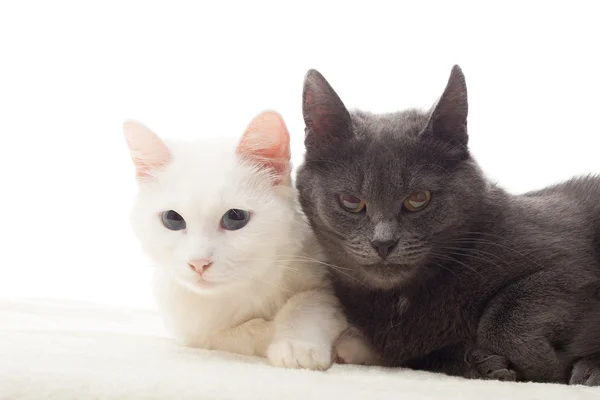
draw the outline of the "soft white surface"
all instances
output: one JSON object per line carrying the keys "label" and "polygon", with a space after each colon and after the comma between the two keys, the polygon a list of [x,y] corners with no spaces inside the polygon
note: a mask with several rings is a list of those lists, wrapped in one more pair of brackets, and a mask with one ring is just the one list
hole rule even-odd
{"label": "soft white surface", "polygon": [[115,309],[91,304],[60,301],[17,301],[1,300],[0,305],[0,399],[188,399],[307,399],[311,398],[350,399],[356,398],[424,399],[587,399],[600,398],[600,389],[538,384],[518,384],[484,381],[472,381],[421,372],[338,365],[326,372],[277,369],[260,359],[181,347],[166,338],[160,321],[154,312],[128,309]]}

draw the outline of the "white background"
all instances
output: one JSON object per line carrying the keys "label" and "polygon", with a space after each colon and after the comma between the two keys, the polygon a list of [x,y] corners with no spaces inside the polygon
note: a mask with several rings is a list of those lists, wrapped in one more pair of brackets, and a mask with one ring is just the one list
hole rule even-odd
{"label": "white background", "polygon": [[292,134],[294,161],[298,165],[303,153],[301,94],[303,76],[309,68],[317,68],[325,75],[349,108],[357,107],[378,112],[398,110],[410,106],[429,107],[441,93],[453,63],[462,65],[469,88],[471,149],[489,176],[515,194],[583,173],[600,171],[600,92],[599,27],[594,2],[500,2],[493,8],[486,4],[451,2],[303,1],[293,2],[213,2],[89,1],[1,1],[0,6],[0,240],[0,296],[55,297],[146,307],[152,305],[149,288],[149,264],[130,231],[129,212],[136,189],[131,165],[121,131],[122,119],[137,118],[165,137],[190,139],[206,135],[240,135],[253,115],[269,107],[283,113]]}

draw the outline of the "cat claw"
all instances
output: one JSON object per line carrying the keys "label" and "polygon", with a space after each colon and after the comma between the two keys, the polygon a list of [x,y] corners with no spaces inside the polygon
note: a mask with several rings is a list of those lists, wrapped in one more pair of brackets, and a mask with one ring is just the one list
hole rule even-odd
{"label": "cat claw", "polygon": [[516,381],[516,372],[512,370],[508,369],[504,369],[496,370],[491,372],[488,376],[489,379],[503,381],[508,381],[512,382]]}
{"label": "cat claw", "polygon": [[600,386],[600,357],[596,358],[588,358],[582,359],[576,362],[573,368],[569,384],[572,385]]}
{"label": "cat claw", "polygon": [[268,357],[272,364],[278,367],[289,368],[300,368],[314,370],[327,370],[332,364],[332,352],[330,346],[321,346],[311,343],[299,340],[284,339],[276,342],[270,345],[267,353]]}
{"label": "cat claw", "polygon": [[509,362],[506,357],[493,353],[487,350],[478,348],[468,351],[465,355],[465,362],[471,368],[468,372],[468,376],[473,379],[484,379],[504,381],[517,381],[516,372],[509,368]]}

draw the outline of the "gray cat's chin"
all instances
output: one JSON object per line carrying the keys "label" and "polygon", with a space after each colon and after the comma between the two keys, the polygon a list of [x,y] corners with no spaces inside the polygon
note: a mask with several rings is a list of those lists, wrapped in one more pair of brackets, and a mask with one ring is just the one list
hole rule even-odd
{"label": "gray cat's chin", "polygon": [[365,265],[361,266],[361,269],[364,281],[374,288],[386,289],[390,289],[397,286],[401,286],[405,282],[411,279],[415,274],[417,267],[410,265],[388,264],[374,264],[370,265]]}

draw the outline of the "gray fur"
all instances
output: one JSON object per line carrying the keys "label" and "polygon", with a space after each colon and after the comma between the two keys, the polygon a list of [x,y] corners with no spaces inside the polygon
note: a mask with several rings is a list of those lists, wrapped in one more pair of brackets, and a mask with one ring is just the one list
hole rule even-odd
{"label": "gray fur", "polygon": [[[305,80],[303,108],[306,125],[306,159],[297,176],[301,205],[327,255],[336,292],[342,302],[351,323],[360,329],[389,366],[406,366],[477,378],[550,382],[567,382],[594,385],[600,381],[600,177],[587,176],[523,195],[511,195],[485,178],[468,150],[466,84],[460,68],[454,67],[444,94],[431,112],[409,111],[379,115],[358,111],[348,112],[335,92],[318,72],[311,69]],[[431,203],[423,210],[411,213],[402,208],[404,198],[420,190],[432,191]],[[353,194],[366,202],[366,212],[353,214],[340,207],[338,195]],[[384,260],[373,245],[375,239],[398,241]]]}

